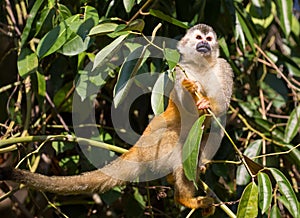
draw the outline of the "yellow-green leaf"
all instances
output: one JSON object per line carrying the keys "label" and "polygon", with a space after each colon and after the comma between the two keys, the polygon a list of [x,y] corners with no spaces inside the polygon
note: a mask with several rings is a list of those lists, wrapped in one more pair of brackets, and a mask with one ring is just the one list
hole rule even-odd
{"label": "yellow-green leaf", "polygon": [[254,182],[250,182],[252,183],[248,184],[243,193],[239,204],[237,214],[237,218],[253,218],[257,217],[258,213],[258,190],[257,186]]}
{"label": "yellow-green leaf", "polygon": [[199,152],[201,139],[203,134],[203,122],[205,121],[206,115],[201,115],[203,116],[199,117],[193,125],[183,146],[182,156],[184,172],[188,180],[193,181],[195,184],[197,174],[198,162]]}
{"label": "yellow-green leaf", "polygon": [[294,217],[299,217],[299,203],[297,199],[296,195],[290,183],[287,178],[286,178],[282,172],[275,168],[271,168],[268,170],[270,170],[278,185],[280,192],[281,193],[283,197],[287,199],[286,204],[287,202],[287,208],[289,211],[293,216]]}
{"label": "yellow-green leaf", "polygon": [[258,178],[258,182],[259,198],[259,206],[261,210],[262,214],[264,214],[270,208],[272,199],[272,185],[270,180],[267,174],[261,172],[257,174]]}
{"label": "yellow-green leaf", "polygon": [[37,56],[34,52],[27,48],[23,48],[25,49],[22,49],[20,55],[19,54],[17,63],[19,75],[24,78],[29,74],[34,72],[37,70],[38,66],[38,60]]}
{"label": "yellow-green leaf", "polygon": [[291,142],[291,140],[295,137],[299,130],[300,126],[300,106],[299,106],[292,111],[288,120],[287,126],[286,126],[284,134],[284,141],[287,143]]}

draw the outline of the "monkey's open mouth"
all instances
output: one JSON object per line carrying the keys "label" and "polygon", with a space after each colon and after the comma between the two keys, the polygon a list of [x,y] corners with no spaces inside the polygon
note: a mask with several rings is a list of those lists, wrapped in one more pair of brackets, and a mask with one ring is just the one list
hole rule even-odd
{"label": "monkey's open mouth", "polygon": [[207,53],[211,51],[211,48],[209,44],[204,42],[201,42],[196,45],[196,50],[201,53]]}

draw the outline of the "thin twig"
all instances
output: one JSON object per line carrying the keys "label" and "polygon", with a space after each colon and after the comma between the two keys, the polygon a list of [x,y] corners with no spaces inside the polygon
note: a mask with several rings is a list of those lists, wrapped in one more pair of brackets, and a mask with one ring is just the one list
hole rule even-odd
{"label": "thin twig", "polygon": [[150,2],[151,4],[153,0],[149,0],[137,11],[127,23],[127,26],[129,24],[138,17],[141,13],[141,12],[144,13],[143,10],[150,5]]}
{"label": "thin twig", "polygon": [[291,89],[296,89],[294,90],[300,91],[300,88],[297,87],[293,84],[292,83],[281,71],[277,66],[266,54],[258,45],[254,43],[255,48],[265,57],[272,67],[273,68],[274,68],[277,73],[283,78]]}

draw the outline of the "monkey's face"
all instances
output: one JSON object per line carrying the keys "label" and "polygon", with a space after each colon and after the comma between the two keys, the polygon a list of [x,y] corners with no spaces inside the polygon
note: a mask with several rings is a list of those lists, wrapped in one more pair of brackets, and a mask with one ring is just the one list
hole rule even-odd
{"label": "monkey's face", "polygon": [[189,29],[185,36],[184,36],[178,44],[178,48],[180,53],[184,56],[188,56],[189,58],[194,57],[195,61],[198,61],[200,57],[208,58],[212,57],[213,58],[217,58],[219,54],[218,44],[217,37],[215,33],[212,28],[204,24],[199,24]]}
{"label": "monkey's face", "polygon": [[206,34],[204,34],[201,32],[196,31],[196,35],[194,36],[196,41],[196,50],[205,56],[211,55],[212,50],[215,42],[216,41],[212,32],[210,32]]}

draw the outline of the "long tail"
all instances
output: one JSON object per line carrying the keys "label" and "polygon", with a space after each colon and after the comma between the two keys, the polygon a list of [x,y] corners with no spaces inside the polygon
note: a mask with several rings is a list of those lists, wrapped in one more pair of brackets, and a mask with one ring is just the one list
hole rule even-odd
{"label": "long tail", "polygon": [[126,181],[119,180],[109,176],[99,170],[97,170],[74,176],[47,176],[36,173],[32,173],[28,171],[18,169],[10,168],[0,168],[0,180],[11,180],[16,182],[21,183],[38,190],[43,191],[55,193],[64,195],[90,193],[97,192],[101,193],[106,191],[110,189],[115,186],[122,185],[126,183]]}
{"label": "long tail", "polygon": [[153,172],[162,170],[170,167],[175,163],[171,159],[176,142],[178,139],[180,123],[178,122],[174,122],[173,119],[179,120],[177,111],[171,107],[175,107],[172,102],[171,102],[167,111],[160,116],[154,118],[148,126],[139,140],[129,151],[111,163],[100,169],[73,176],[47,176],[22,170],[10,168],[0,168],[0,180],[12,180],[26,185],[39,190],[61,194],[74,194],[98,192],[101,193],[119,185],[123,185],[134,180],[148,169]]}

